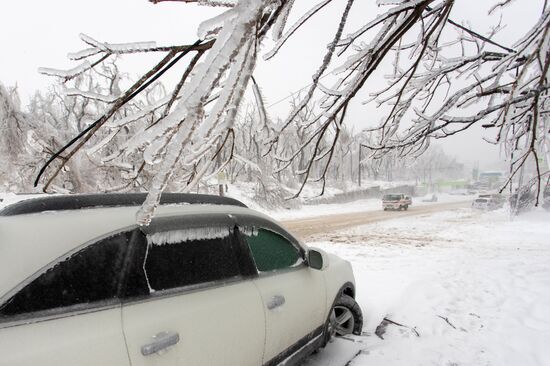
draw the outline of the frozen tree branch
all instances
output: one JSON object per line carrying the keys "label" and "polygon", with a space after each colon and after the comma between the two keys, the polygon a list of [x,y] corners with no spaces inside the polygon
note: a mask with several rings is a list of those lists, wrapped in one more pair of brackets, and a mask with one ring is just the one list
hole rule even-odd
{"label": "frozen tree branch", "polygon": [[[297,22],[287,28],[287,20],[293,10],[294,0],[179,0],[179,2],[222,7],[219,15],[202,23],[198,30],[200,40],[191,45],[159,47],[151,42],[111,44],[80,35],[87,48],[68,56],[81,64],[70,70],[40,69],[45,74],[56,76],[69,85],[94,72],[100,74],[108,61],[120,55],[156,52],[166,53],[161,61],[127,90],[111,96],[91,88],[68,86],[68,93],[91,102],[108,102],[107,110],[94,122],[82,127],[77,135],[50,157],[38,174],[35,185],[42,181],[47,168],[55,161],[57,165],[44,181],[44,190],[48,189],[66,165],[84,145],[93,139],[95,146],[87,150],[92,156],[105,150],[107,156],[98,160],[115,164],[120,160],[132,160],[136,176],[150,174],[148,198],[138,214],[138,223],[147,225],[157,205],[160,194],[174,180],[185,181],[184,190],[188,191],[220,170],[229,168],[232,156],[243,156],[235,151],[242,142],[260,158],[269,156],[274,177],[289,169],[302,180],[294,197],[302,193],[305,184],[313,181],[322,182],[322,194],[334,155],[341,155],[339,141],[346,137],[345,126],[348,107],[385,66],[392,67],[386,86],[374,92],[364,105],[385,108],[386,114],[379,123],[364,126],[361,145],[368,146],[371,158],[382,160],[387,156],[418,156],[427,150],[432,140],[454,135],[478,124],[495,133],[494,142],[503,145],[512,166],[508,182],[529,163],[538,176],[538,194],[544,169],[538,164],[542,149],[548,145],[549,115],[550,11],[545,0],[540,18],[527,34],[509,48],[493,40],[500,23],[484,35],[449,18],[455,0],[378,1],[381,13],[365,17],[363,23],[345,36],[354,0],[344,1],[325,53],[309,85],[286,117],[279,124],[269,119],[260,89],[252,78],[260,47],[271,29],[275,44],[265,58],[273,57],[301,27],[329,4],[332,0],[322,0],[299,17]],[[240,134],[237,123],[245,92],[250,80],[257,107],[257,121],[247,136]],[[187,65],[174,88],[154,98],[154,82],[190,52]],[[131,102],[138,105],[144,97],[148,103],[129,113],[122,113],[122,108]],[[114,147],[107,147],[118,135],[131,129],[123,142]],[[506,10],[509,0],[495,1],[491,11]],[[339,80],[321,85],[321,79],[335,75]],[[285,139],[291,132],[295,135],[292,144]],[[240,158],[240,169],[251,168]],[[256,172],[269,171],[262,166]],[[327,72],[336,65],[334,73]],[[152,0],[156,3],[171,0]]]}

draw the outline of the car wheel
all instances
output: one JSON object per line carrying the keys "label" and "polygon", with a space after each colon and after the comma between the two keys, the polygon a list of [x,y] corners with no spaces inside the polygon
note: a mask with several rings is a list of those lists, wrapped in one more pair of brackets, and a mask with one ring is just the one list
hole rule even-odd
{"label": "car wheel", "polygon": [[325,329],[325,339],[323,343],[323,347],[329,342],[332,337],[337,336],[343,336],[352,334],[360,335],[362,330],[363,320],[362,312],[358,304],[351,296],[346,295],[342,295],[334,304],[330,312]]}
{"label": "car wheel", "polygon": [[404,210],[408,210],[408,205],[406,205],[405,207],[404,205]]}

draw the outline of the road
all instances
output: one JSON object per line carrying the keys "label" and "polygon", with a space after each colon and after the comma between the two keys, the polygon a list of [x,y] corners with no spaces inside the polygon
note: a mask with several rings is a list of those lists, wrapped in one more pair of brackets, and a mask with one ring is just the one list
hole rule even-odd
{"label": "road", "polygon": [[466,207],[470,205],[470,201],[461,201],[463,202],[441,203],[418,206],[412,206],[406,211],[384,211],[381,209],[378,211],[369,211],[320,216],[293,220],[282,221],[284,227],[301,239],[305,239],[309,236],[319,234],[331,232],[348,228],[377,222],[392,219],[431,213],[448,210]]}

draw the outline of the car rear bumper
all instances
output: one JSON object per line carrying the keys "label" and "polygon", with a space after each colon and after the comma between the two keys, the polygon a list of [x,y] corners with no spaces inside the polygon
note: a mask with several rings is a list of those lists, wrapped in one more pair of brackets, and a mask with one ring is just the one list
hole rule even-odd
{"label": "car rear bumper", "polygon": [[384,203],[383,206],[384,209],[398,209],[403,206],[399,203]]}

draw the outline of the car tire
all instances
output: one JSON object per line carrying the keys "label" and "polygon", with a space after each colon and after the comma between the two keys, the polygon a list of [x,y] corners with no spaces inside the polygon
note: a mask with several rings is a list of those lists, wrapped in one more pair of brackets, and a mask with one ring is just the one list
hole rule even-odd
{"label": "car tire", "polygon": [[360,308],[355,299],[348,295],[342,294],[333,305],[331,309],[325,325],[324,334],[324,340],[322,346],[323,347],[335,336],[344,336],[350,334],[360,335],[362,331],[363,321],[363,316]]}
{"label": "car tire", "polygon": [[405,206],[404,207],[405,212],[407,209],[408,211],[408,205],[407,205]]}

